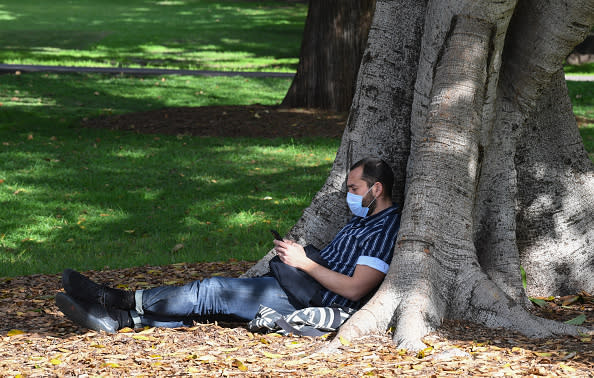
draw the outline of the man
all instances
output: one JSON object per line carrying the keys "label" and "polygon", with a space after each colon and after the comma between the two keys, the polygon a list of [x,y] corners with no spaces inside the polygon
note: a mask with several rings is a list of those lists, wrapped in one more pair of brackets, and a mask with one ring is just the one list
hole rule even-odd
{"label": "man", "polygon": [[[56,302],[61,311],[74,322],[87,328],[114,333],[120,328],[150,326],[175,327],[192,325],[194,321],[222,316],[230,316],[243,320],[250,320],[254,318],[261,304],[275,310],[285,316],[297,309],[274,277],[236,278],[215,277],[189,283],[183,286],[164,286],[145,290],[125,291],[97,284],[77,272],[67,269],[63,275],[63,284],[66,294],[58,293]],[[388,271],[399,226],[398,207],[390,200],[394,174],[388,164],[377,158],[364,158],[351,167],[347,181],[347,202],[354,215],[350,221],[320,253],[328,268],[321,265],[308,258],[302,246],[290,240],[274,240],[275,249],[282,262],[307,273],[323,286],[322,301],[323,306],[338,305],[359,309],[362,305],[362,299],[373,291],[382,281]]]}

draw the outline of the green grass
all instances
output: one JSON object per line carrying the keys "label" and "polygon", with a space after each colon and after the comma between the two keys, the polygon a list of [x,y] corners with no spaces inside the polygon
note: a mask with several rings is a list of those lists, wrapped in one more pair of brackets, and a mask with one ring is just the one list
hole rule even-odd
{"label": "green grass", "polygon": [[[286,139],[201,138],[148,135],[81,128],[82,118],[178,106],[279,104],[291,82],[281,78],[250,79],[239,77],[194,77],[176,76],[138,77],[89,74],[0,74],[0,276],[60,272],[65,266],[84,270],[187,262],[235,259],[256,260],[272,246],[268,229],[273,227],[284,233],[294,224],[328,175],[339,141],[335,139]],[[4,63],[111,66],[142,66],[202,69],[295,71],[307,6],[288,2],[196,1],[56,1],[47,6],[28,0],[8,0],[0,4],[0,60]],[[593,86],[589,83],[569,83],[576,114],[594,120]],[[580,130],[589,151],[594,151],[594,121]]]}
{"label": "green grass", "polygon": [[[274,139],[202,138],[147,135],[80,128],[82,118],[174,106],[226,105],[259,103],[269,105],[277,104],[287,91],[291,80],[282,78],[202,77],[165,76],[145,78],[88,74],[34,74],[0,75],[0,259],[0,276],[8,276],[58,272],[67,266],[83,270],[202,261],[235,259],[256,260],[271,248],[270,227],[287,232],[327,177],[339,141],[329,139]],[[171,252],[179,243],[185,247]]]}
{"label": "green grass", "polygon": [[[0,241],[0,276],[8,276],[59,272],[66,266],[82,269],[96,269],[184,262],[241,259],[256,260],[272,246],[268,228],[274,227],[285,233],[293,225],[327,176],[338,144],[337,140],[319,138],[301,140],[279,139],[203,138],[146,135],[79,128],[79,119],[109,113],[120,113],[167,106],[186,106],[260,103],[269,105],[279,103],[290,84],[290,80],[275,78],[266,79],[181,77],[142,78],[86,74],[60,75],[36,73],[0,76]],[[172,252],[177,244],[183,244],[185,248]]]}
{"label": "green grass", "polygon": [[[0,75],[0,102],[3,113],[7,113],[0,128],[5,127],[7,122],[17,124],[23,122],[22,117],[39,117],[45,119],[66,119],[71,121],[87,117],[105,114],[142,111],[164,107],[245,104],[261,103],[270,105],[280,103],[292,81],[286,78],[205,77],[199,76],[179,76],[175,75],[148,77],[90,74],[60,74],[30,73],[21,75]],[[10,116],[11,112],[16,112],[17,116]],[[35,127],[35,122],[30,123]]]}
{"label": "green grass", "polygon": [[566,74],[581,75],[594,75],[594,63],[584,63],[586,64],[576,65],[568,65],[564,66],[564,70]]}
{"label": "green grass", "polygon": [[572,102],[574,114],[581,119],[580,133],[586,149],[592,161],[594,162],[594,82],[568,82],[569,95]]}
{"label": "green grass", "polygon": [[45,4],[30,0],[4,0],[0,6],[0,63],[119,67],[148,67],[219,70],[278,71],[294,72],[298,61],[300,42],[307,10],[306,4],[274,1],[263,2],[224,0],[190,0],[168,1],[140,0],[84,0],[70,1],[58,0]]}
{"label": "green grass", "polygon": [[[271,247],[269,228],[273,227],[285,232],[293,225],[327,175],[337,147],[337,141],[324,139],[294,141],[283,139],[276,140],[172,137],[69,128],[61,130],[32,133],[16,131],[13,136],[2,135],[0,201],[2,207],[0,243],[0,276],[60,271],[65,265],[86,269],[115,268],[147,264],[156,265],[180,262],[223,260],[232,258],[255,260]],[[185,247],[175,253],[171,249],[181,243]]]}
{"label": "green grass", "polygon": [[[271,247],[270,226],[286,233],[326,178],[339,141],[326,139],[307,140],[168,137],[85,129],[78,126],[83,118],[177,106],[279,104],[290,85],[290,79],[272,78],[156,76],[136,77],[84,74],[50,74],[0,75],[0,276],[58,272],[67,266],[82,269],[229,259],[257,259]],[[153,67],[191,69],[295,72],[307,7],[304,3],[276,2],[188,0],[184,1],[54,1],[49,7],[30,0],[6,0],[0,6],[0,61],[7,63],[97,66]],[[184,247],[172,253],[172,249],[182,243]]]}

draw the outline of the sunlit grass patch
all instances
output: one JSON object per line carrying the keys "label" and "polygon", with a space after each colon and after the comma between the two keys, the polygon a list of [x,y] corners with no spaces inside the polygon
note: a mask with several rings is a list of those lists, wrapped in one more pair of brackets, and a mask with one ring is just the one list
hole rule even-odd
{"label": "sunlit grass patch", "polygon": [[[273,227],[286,232],[298,218],[326,177],[338,144],[337,140],[319,139],[296,142],[280,139],[274,140],[176,137],[140,135],[99,130],[75,130],[55,138],[39,133],[31,139],[16,136],[11,140],[6,132],[0,135],[7,144],[0,145],[0,199],[3,209],[0,219],[0,276],[61,271],[66,260],[70,266],[89,269],[113,268],[150,263],[156,265],[187,261],[209,261],[230,259],[256,259],[271,247],[268,229]],[[184,248],[171,252],[177,244],[183,244]]]}
{"label": "sunlit grass patch", "polygon": [[72,2],[59,0],[41,8],[37,2],[29,0],[6,0],[0,9],[0,19],[3,23],[0,35],[0,61],[9,64],[35,64],[71,66],[128,67],[158,67],[163,68],[243,71],[248,70],[294,72],[297,66],[300,41],[308,6],[302,3],[254,2],[249,1],[223,2],[213,0],[150,2],[142,0],[117,1],[113,0]]}

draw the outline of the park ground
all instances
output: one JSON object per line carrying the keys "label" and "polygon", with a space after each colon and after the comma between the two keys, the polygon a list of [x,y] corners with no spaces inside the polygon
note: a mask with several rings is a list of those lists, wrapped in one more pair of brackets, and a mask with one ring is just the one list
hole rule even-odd
{"label": "park ground", "polygon": [[[212,323],[177,329],[124,330],[114,335],[89,331],[76,326],[63,316],[54,303],[54,296],[61,291],[60,275],[33,275],[1,279],[0,285],[0,376],[137,376],[233,375],[262,376],[304,375],[337,376],[440,376],[461,375],[484,376],[571,376],[592,377],[594,373],[594,346],[591,335],[534,340],[503,330],[491,330],[472,324],[444,320],[442,328],[424,338],[428,348],[418,354],[409,354],[392,343],[389,332],[356,340],[342,340],[340,353],[329,355],[318,353],[334,335],[323,338],[301,338],[248,332],[244,324]],[[340,137],[346,122],[346,114],[253,105],[241,106],[163,109],[149,112],[113,116],[83,121],[83,126],[135,131],[141,133],[205,136],[317,136]],[[216,275],[238,276],[254,263],[245,261],[228,261],[213,263],[177,264],[157,267],[145,266],[125,269],[85,272],[92,278],[100,282],[129,289],[149,288],[159,285],[175,285]],[[588,327],[594,327],[594,298],[588,293],[577,293],[563,298],[542,298],[539,306],[534,305],[533,311],[540,316],[564,321],[579,319]],[[197,119],[202,120],[200,129],[192,126]]]}

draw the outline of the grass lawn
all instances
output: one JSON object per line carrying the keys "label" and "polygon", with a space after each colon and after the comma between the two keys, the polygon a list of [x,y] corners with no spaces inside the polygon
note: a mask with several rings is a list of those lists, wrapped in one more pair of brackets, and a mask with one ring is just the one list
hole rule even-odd
{"label": "grass lawn", "polygon": [[156,265],[188,261],[206,261],[234,259],[256,260],[271,247],[270,227],[286,232],[293,225],[327,176],[339,141],[321,138],[295,141],[288,139],[201,138],[147,135],[79,128],[77,120],[102,114],[127,112],[167,106],[188,106],[262,103],[275,104],[283,97],[290,83],[288,79],[266,79],[183,77],[146,78],[93,75],[58,75],[38,73],[0,76],[0,204],[0,276],[58,272],[66,266],[82,269],[113,268],[149,264]]}
{"label": "grass lawn", "polygon": [[580,132],[586,149],[592,161],[594,161],[594,82],[581,81],[579,82],[568,82],[569,93],[573,106],[574,112],[581,121]]}
{"label": "grass lawn", "polygon": [[265,71],[294,71],[297,65],[302,31],[307,11],[307,4],[277,1],[195,0],[164,1],[144,0],[80,0],[74,1],[56,0],[43,5],[33,0],[4,0],[0,6],[0,63],[119,67],[151,67],[187,69]]}
{"label": "grass lawn", "polygon": [[[195,138],[182,136],[146,135],[80,128],[80,119],[176,106],[279,104],[291,83],[285,78],[201,77],[174,76],[138,77],[89,74],[0,74],[0,276],[57,273],[67,266],[81,270],[233,259],[256,260],[271,247],[270,227],[287,232],[325,180],[339,143],[338,139],[288,139]],[[140,66],[201,69],[295,71],[307,5],[292,2],[214,1],[163,1],[131,0],[125,2],[80,0],[74,3],[61,0],[44,7],[31,0],[8,0],[0,4],[0,61],[7,63],[110,66]],[[573,81],[569,85],[577,116],[593,120],[593,84]],[[581,131],[590,154],[594,151],[594,122],[586,122]]]}

